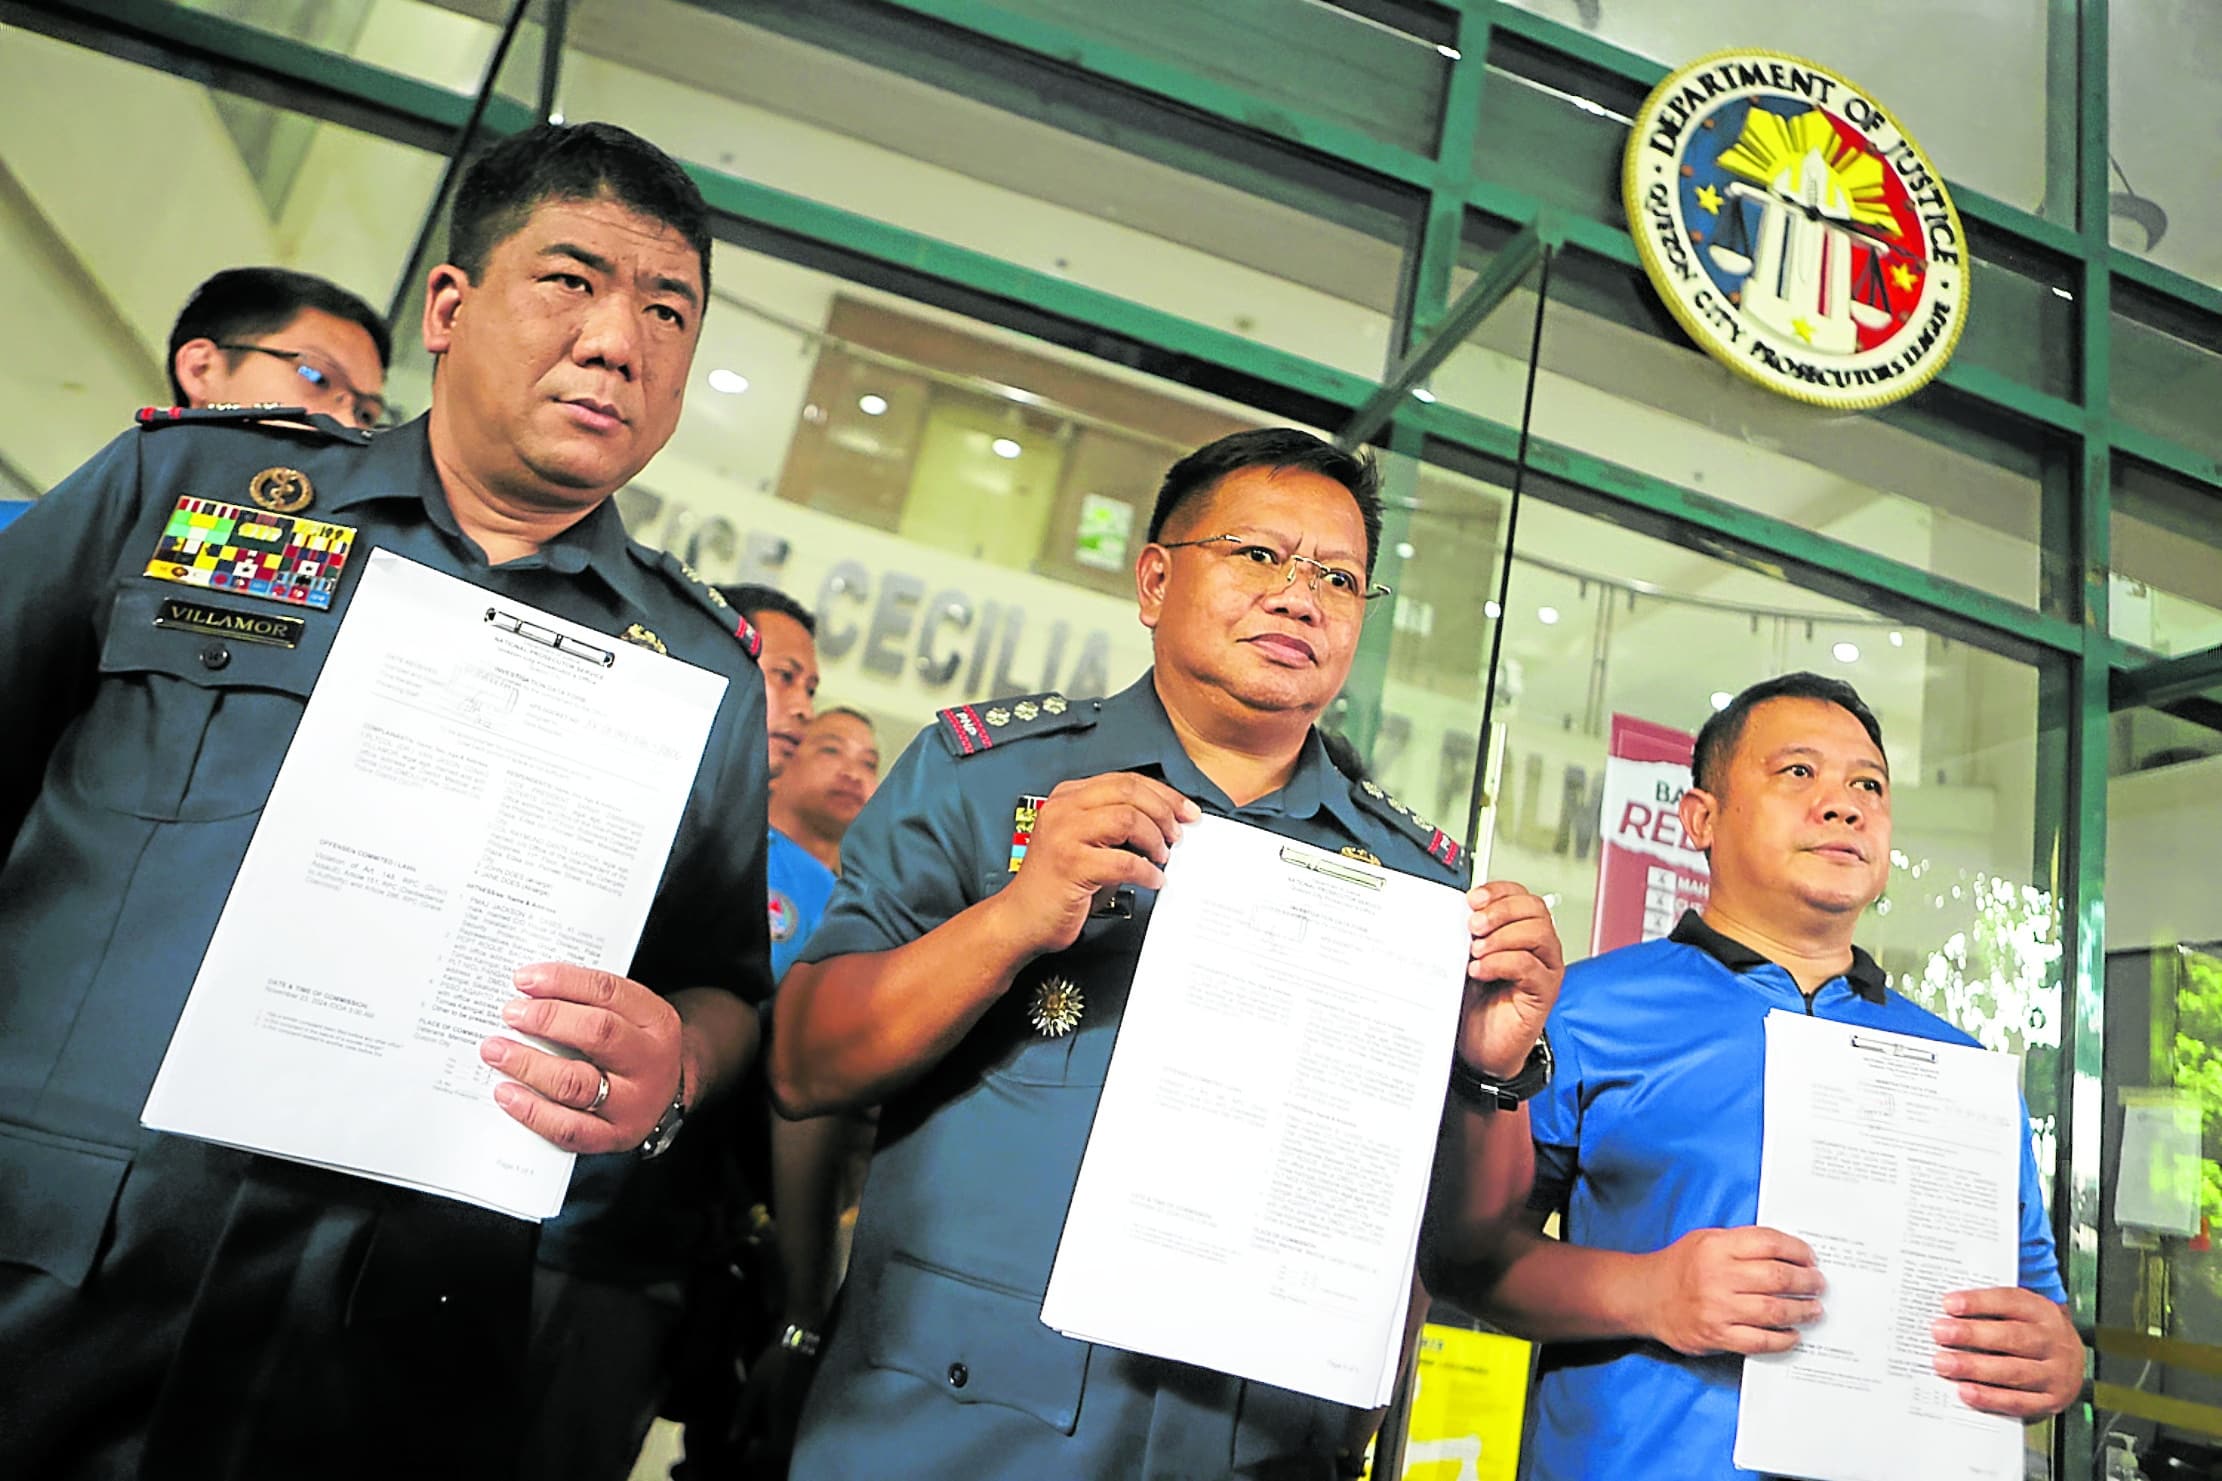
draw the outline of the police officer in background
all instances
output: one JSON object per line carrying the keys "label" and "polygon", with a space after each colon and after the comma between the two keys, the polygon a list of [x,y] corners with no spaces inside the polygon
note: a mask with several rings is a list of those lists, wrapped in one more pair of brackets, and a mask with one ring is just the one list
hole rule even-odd
{"label": "police officer in background", "polygon": [[[768,1063],[775,1094],[790,1115],[882,1103],[879,1143],[859,1217],[850,1274],[803,1421],[792,1472],[797,1481],[882,1475],[923,1478],[1325,1477],[1354,1471],[1352,1412],[1280,1389],[1063,1337],[1039,1321],[1040,1304],[1167,850],[1206,811],[1454,885],[1466,883],[1460,846],[1330,762],[1314,723],[1346,679],[1363,623],[1381,520],[1374,467],[1297,430],[1236,433],[1183,458],[1166,476],[1135,571],[1140,621],[1153,632],[1155,667],[1127,691],[1100,701],[1041,694],[946,710],[906,751],[843,842],[843,873],[824,921],[781,987]],[[1447,1095],[1446,1140],[1481,1167],[1496,1152],[1526,1158],[1525,1115],[1484,1112],[1532,1084],[1531,1059],[1563,967],[1546,906],[1516,884],[1473,890],[1473,944],[1456,1079],[1480,1098],[1475,1109]]]}
{"label": "police officer in background", "polygon": [[359,297],[322,278],[281,268],[249,267],[219,271],[194,290],[175,321],[168,342],[168,373],[175,404],[182,407],[296,405],[362,429],[385,425],[389,413],[382,393],[392,345],[386,323]]}
{"label": "police officer in background", "polygon": [[[138,1115],[273,780],[373,546],[724,675],[726,692],[628,978],[559,963],[519,963],[507,1024],[580,1053],[564,1059],[498,1036],[482,1045],[504,1111],[560,1147],[632,1162],[667,1145],[686,1112],[752,1056],[766,970],[763,896],[765,725],[751,630],[674,561],[629,542],[610,499],[670,438],[707,299],[711,249],[704,201],[674,161],[623,129],[539,127],[495,145],[468,170],[455,199],[450,260],[430,271],[422,333],[438,362],[430,416],[377,437],[324,415],[189,411],[159,415],[118,439],[0,537],[0,845],[0,1372],[0,1474],[54,1481],[125,1476],[202,1478],[512,1473],[534,1227],[446,1199],[142,1129]],[[171,559],[171,516],[185,497],[235,528],[225,539],[273,568],[268,597],[201,584],[194,561]],[[312,522],[343,556],[297,570],[296,537]],[[335,917],[333,951],[376,950]],[[230,637],[245,620],[267,641]]]}

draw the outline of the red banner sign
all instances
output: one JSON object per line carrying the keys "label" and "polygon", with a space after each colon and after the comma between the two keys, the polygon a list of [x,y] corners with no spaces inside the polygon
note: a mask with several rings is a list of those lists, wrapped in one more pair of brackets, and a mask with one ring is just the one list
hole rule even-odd
{"label": "red banner sign", "polygon": [[1690,785],[1695,736],[1662,725],[1618,714],[1612,716],[1600,822],[1599,874],[1590,947],[1591,955],[1667,935],[1684,910],[1704,906],[1710,877],[1704,855],[1687,844],[1680,825],[1678,802]]}

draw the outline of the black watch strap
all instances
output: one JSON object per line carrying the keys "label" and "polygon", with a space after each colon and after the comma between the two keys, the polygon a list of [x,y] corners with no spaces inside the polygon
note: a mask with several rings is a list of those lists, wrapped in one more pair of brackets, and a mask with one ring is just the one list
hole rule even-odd
{"label": "black watch strap", "polygon": [[1450,1080],[1451,1090],[1475,1109],[1494,1111],[1515,1109],[1550,1084],[1553,1062],[1547,1034],[1539,1036],[1521,1070],[1509,1079],[1501,1081],[1474,1071],[1454,1054]]}

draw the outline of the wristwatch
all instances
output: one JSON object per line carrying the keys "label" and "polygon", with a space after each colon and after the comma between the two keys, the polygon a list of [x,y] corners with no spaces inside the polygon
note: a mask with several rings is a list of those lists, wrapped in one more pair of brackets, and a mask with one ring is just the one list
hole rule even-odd
{"label": "wristwatch", "polygon": [[644,1160],[654,1159],[669,1150],[680,1130],[686,1115],[684,1076],[675,1092],[673,1101],[650,1132],[640,1149],[640,1154]]}
{"label": "wristwatch", "polygon": [[1539,1036],[1521,1070],[1509,1079],[1501,1081],[1471,1070],[1454,1052],[1450,1081],[1451,1090],[1473,1107],[1485,1111],[1513,1110],[1550,1084],[1553,1068],[1553,1060],[1546,1033]]}

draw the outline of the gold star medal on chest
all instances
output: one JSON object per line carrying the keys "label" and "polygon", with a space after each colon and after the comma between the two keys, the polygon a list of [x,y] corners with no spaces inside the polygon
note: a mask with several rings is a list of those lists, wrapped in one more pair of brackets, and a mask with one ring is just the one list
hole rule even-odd
{"label": "gold star medal on chest", "polygon": [[1075,1030],[1082,1020],[1085,1008],[1083,992],[1071,978],[1059,973],[1043,977],[1033,990],[1027,1011],[1028,1021],[1043,1038],[1059,1038]]}

